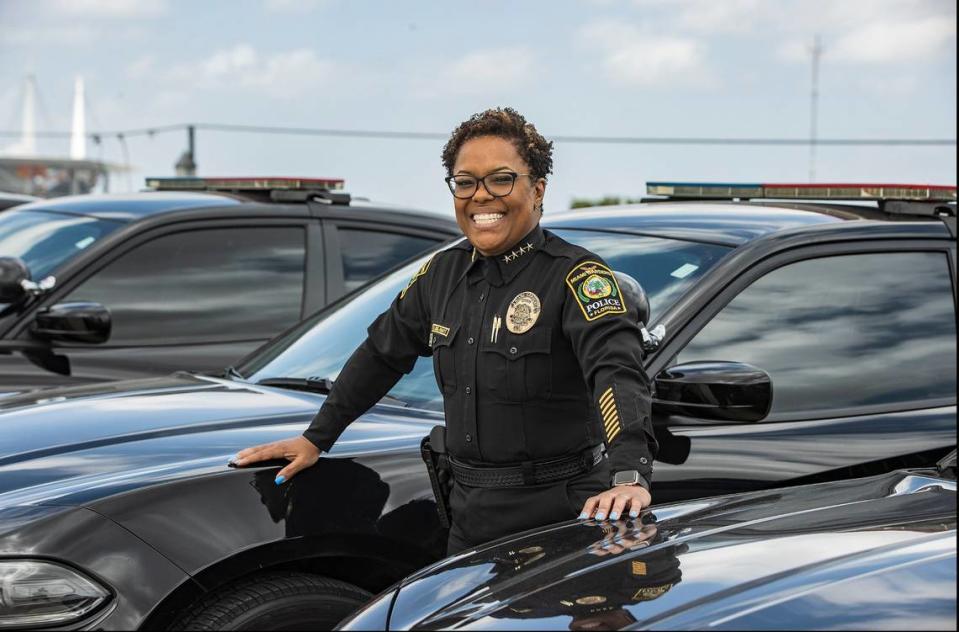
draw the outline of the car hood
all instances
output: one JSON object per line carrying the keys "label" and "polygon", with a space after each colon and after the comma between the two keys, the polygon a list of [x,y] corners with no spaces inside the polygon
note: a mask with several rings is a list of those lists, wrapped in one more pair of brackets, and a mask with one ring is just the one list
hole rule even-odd
{"label": "car hood", "polygon": [[[325,399],[320,395],[178,372],[169,377],[38,391],[0,399],[0,507],[19,505],[73,505],[136,488],[182,477],[223,471],[232,455],[246,447],[302,433]],[[377,406],[346,430],[332,452],[338,456],[416,446],[432,420],[418,410],[415,418],[398,406]]]}
{"label": "car hood", "polygon": [[[451,629],[474,628],[578,629],[748,627],[756,623],[739,616],[744,612],[757,613],[776,605],[775,626],[824,628],[848,609],[848,599],[813,607],[801,600],[836,595],[840,584],[855,595],[876,594],[901,606],[910,597],[876,590],[876,570],[894,566],[901,581],[914,583],[912,594],[941,600],[955,617],[956,485],[929,472],[899,472],[870,478],[722,497],[653,508],[636,521],[563,523],[460,554],[417,573],[379,600],[392,600],[389,629]],[[905,570],[944,560],[952,575],[931,584],[917,571],[911,579]],[[788,614],[805,610],[823,618],[789,619]],[[892,617],[878,605],[871,606],[877,617]],[[868,576],[874,585],[860,586],[853,580]],[[367,610],[382,612],[385,604],[374,601]],[[771,627],[767,616],[758,627]]]}

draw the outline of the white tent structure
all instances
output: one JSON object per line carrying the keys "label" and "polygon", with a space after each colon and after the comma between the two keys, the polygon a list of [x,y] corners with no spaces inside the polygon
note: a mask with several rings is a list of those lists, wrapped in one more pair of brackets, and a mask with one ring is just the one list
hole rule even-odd
{"label": "white tent structure", "polygon": [[69,155],[40,155],[37,150],[35,108],[37,87],[35,78],[31,75],[25,78],[20,141],[0,153],[0,191],[45,197],[53,197],[109,190],[109,173],[125,170],[119,166],[88,158],[86,154],[86,109],[85,88],[83,78],[79,76],[75,79],[72,125],[69,151]]}

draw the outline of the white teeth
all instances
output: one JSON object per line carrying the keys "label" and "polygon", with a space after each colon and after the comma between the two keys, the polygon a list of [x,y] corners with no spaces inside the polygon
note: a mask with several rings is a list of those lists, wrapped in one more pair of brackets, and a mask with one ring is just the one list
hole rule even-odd
{"label": "white teeth", "polygon": [[488,213],[486,214],[477,214],[472,216],[473,221],[478,224],[490,224],[500,220],[504,215],[503,213]]}

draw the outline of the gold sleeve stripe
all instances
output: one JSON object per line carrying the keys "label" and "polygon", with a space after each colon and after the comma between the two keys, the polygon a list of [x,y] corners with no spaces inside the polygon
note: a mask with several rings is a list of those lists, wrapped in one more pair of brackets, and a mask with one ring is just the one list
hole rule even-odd
{"label": "gold sleeve stripe", "polygon": [[615,425],[619,425],[619,419],[618,414],[614,414],[614,415],[606,419],[605,424],[608,428]]}
{"label": "gold sleeve stripe", "polygon": [[620,430],[618,426],[613,432],[613,433],[608,436],[608,443],[611,443],[616,436],[620,433]]}
{"label": "gold sleeve stripe", "polygon": [[611,401],[606,404],[601,405],[601,411],[604,417],[605,417],[612,411],[616,410],[615,402]]}
{"label": "gold sleeve stripe", "polygon": [[613,394],[612,387],[610,387],[605,391],[604,391],[600,398],[600,403],[602,404],[612,400]]}

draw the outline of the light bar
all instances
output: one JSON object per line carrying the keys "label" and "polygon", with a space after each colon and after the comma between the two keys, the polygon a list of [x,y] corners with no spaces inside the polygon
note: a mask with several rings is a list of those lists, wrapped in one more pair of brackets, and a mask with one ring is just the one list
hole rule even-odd
{"label": "light bar", "polygon": [[647,182],[647,194],[678,198],[723,199],[743,198],[836,200],[857,201],[905,200],[912,201],[957,201],[957,190],[956,185],[892,184],[828,183],[798,184],[784,183],[705,183],[664,182]]}
{"label": "light bar", "polygon": [[146,178],[146,187],[159,191],[180,191],[187,190],[200,191],[221,190],[230,191],[313,190],[321,189],[330,190],[342,190],[344,186],[344,179],[313,178],[268,177],[170,177],[166,178]]}

